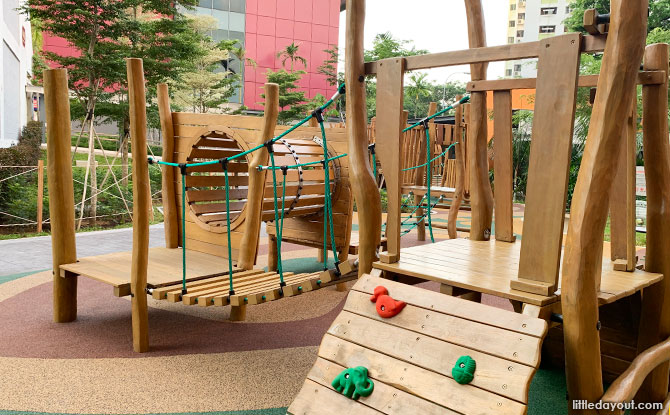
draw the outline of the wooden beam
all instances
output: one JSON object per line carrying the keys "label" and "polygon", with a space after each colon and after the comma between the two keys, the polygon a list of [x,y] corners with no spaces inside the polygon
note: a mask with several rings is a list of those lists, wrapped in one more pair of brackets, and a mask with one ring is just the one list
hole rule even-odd
{"label": "wooden beam", "polygon": [[[467,92],[480,91],[492,91],[505,90],[528,89],[536,89],[536,78],[523,78],[521,79],[512,79],[486,80],[475,82],[469,82],[466,87]],[[660,71],[640,71],[637,76],[637,85],[659,85],[664,83],[665,72]],[[598,80],[598,75],[585,75],[579,77],[578,87],[596,87]]]}
{"label": "wooden beam", "polygon": [[[658,86],[643,86],[643,141],[645,164],[645,173],[647,185],[647,240],[645,264],[645,271],[662,273],[666,276],[661,282],[644,290],[640,327],[637,349],[640,353],[670,335],[670,212],[668,208],[670,201],[670,146],[668,139],[668,85],[666,77],[666,83]],[[669,366],[666,362],[651,373],[637,397],[652,402],[662,401],[668,390],[668,370]],[[669,48],[666,43],[647,46],[644,58],[645,69],[661,70],[668,73]]]}
{"label": "wooden beam", "polygon": [[[179,244],[179,225],[175,187],[175,167],[162,165],[162,195],[164,222],[165,242],[167,248],[178,248]],[[170,105],[170,101],[167,84],[162,83],[158,85],[157,93],[159,113],[162,135],[162,160],[166,162],[175,162],[174,157],[175,146],[174,139],[174,129]]]}
{"label": "wooden beam", "polygon": [[[476,92],[471,94],[470,105],[470,119],[467,127],[468,135],[468,161],[470,181],[471,213],[472,220],[470,238],[474,240],[486,240],[490,239],[493,211],[493,196],[489,180],[487,134],[488,114],[486,106],[486,92]],[[468,31],[469,43],[472,53],[476,53],[477,49],[486,46],[485,26],[481,0],[466,0],[465,4],[468,24]],[[488,63],[471,63],[471,77],[473,81],[485,80]]]}
{"label": "wooden beam", "polygon": [[494,168],[495,192],[494,196],[495,206],[495,236],[496,240],[508,242],[515,242],[516,238],[513,231],[513,167],[512,144],[512,100],[511,91],[495,91],[493,96],[494,110],[494,154],[495,159]]}
{"label": "wooden beam", "polygon": [[597,401],[603,394],[602,371],[599,334],[597,328],[599,319],[598,293],[602,263],[603,235],[607,217],[609,198],[620,146],[621,132],[626,121],[635,90],[635,82],[642,58],[646,36],[648,1],[644,0],[632,2],[624,0],[613,0],[611,4],[612,22],[598,83],[598,92],[593,108],[589,131],[571,206],[571,212],[562,269],[561,299],[563,306],[567,385],[569,398],[568,405],[571,414],[591,412],[572,410],[572,403],[576,400]]}
{"label": "wooden beam", "polygon": [[[249,180],[248,184],[249,188],[246,210],[245,229],[240,246],[240,250],[238,258],[238,267],[248,271],[254,268],[259,242],[262,218],[264,190],[266,183],[266,170],[258,171],[258,165],[268,165],[269,154],[265,147],[254,153],[251,162],[248,167]],[[262,130],[258,132],[257,144],[261,144],[273,138],[276,126],[279,107],[279,85],[268,82],[265,86],[265,107]],[[271,236],[269,239],[271,252],[276,255],[276,246],[272,242]]]}
{"label": "wooden beam", "polygon": [[71,144],[70,110],[67,73],[67,69],[50,69],[43,72],[47,126],[47,158],[49,198],[53,265],[53,317],[55,322],[66,322],[75,321],[77,314],[77,277],[61,278],[59,271],[61,265],[76,262],[75,220],[74,195],[70,152]]}
{"label": "wooden beam", "polygon": [[375,150],[381,165],[385,178],[388,198],[388,207],[386,233],[387,241],[387,252],[379,259],[392,263],[397,262],[400,254],[401,216],[400,206],[402,202],[401,185],[402,185],[400,155],[399,149],[401,144],[402,131],[404,127],[403,104],[403,90],[404,58],[391,58],[381,62],[380,71],[377,77],[377,129]]}
{"label": "wooden beam", "polygon": [[[358,274],[362,275],[371,271],[373,263],[376,259],[376,251],[381,239],[381,201],[378,189],[368,159],[367,123],[364,59],[363,55],[364,49],[365,0],[347,0],[346,5],[346,35],[345,48],[346,52],[345,69],[345,80],[347,87],[346,112],[348,116],[347,129],[349,144],[350,178],[359,216],[359,263]],[[402,87],[400,96],[391,97],[402,102]],[[379,100],[380,93],[378,89],[377,95]]]}
{"label": "wooden beam", "polygon": [[[441,67],[501,61],[507,61],[532,58],[537,58],[541,50],[541,41],[537,41],[489,47],[477,47],[470,49],[406,57],[406,71]],[[585,36],[582,41],[581,52],[586,53],[602,52],[605,48],[606,36]],[[365,62],[365,74],[370,75],[377,74],[379,61]]]}
{"label": "wooden beam", "polygon": [[[450,239],[457,239],[457,227],[458,213],[464,197],[465,182],[466,174],[465,161],[466,157],[465,152],[465,144],[463,130],[463,106],[458,106],[455,111],[454,140],[457,143],[455,147],[456,180],[454,194],[449,209],[447,228]],[[463,97],[459,96],[459,100]]]}
{"label": "wooden beam", "polygon": [[127,68],[130,114],[130,133],[133,158],[132,169],[133,191],[133,242],[131,272],[132,317],[133,347],[136,352],[147,352],[149,348],[147,295],[146,291],[148,262],[149,238],[149,208],[151,204],[150,195],[148,190],[150,185],[147,158],[146,140],[147,136],[146,99],[143,66],[142,60],[137,58],[130,58],[126,60]]}
{"label": "wooden beam", "polygon": [[37,233],[42,232],[43,220],[43,208],[44,186],[44,161],[40,158],[38,161],[38,177],[37,182],[38,186],[37,193],[37,213],[36,217],[37,227]]}

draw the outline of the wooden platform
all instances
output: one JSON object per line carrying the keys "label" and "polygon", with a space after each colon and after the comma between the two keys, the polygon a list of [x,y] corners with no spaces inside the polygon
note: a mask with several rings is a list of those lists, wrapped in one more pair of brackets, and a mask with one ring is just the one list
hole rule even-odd
{"label": "wooden platform", "polygon": [[[541,345],[547,329],[546,321],[406,285],[365,275],[355,284],[350,292],[343,310],[330,327],[320,346],[317,360],[298,395],[288,409],[289,414],[405,414],[526,414],[529,387],[540,361]],[[370,396],[352,400],[332,389],[331,382],[342,370],[358,366],[366,366],[375,388]],[[379,318],[370,297],[377,285],[385,285],[391,297],[409,304],[396,316],[389,319]],[[473,381],[466,385],[458,384],[452,377],[452,369],[459,357],[469,354],[477,363]]]}
{"label": "wooden platform", "polygon": [[229,289],[229,279],[228,275],[186,283],[187,293],[182,296],[182,283],[169,286],[157,288],[152,291],[152,298],[159,300],[166,300],[170,302],[181,302],[186,305],[198,305],[202,307],[231,305],[235,306],[257,304],[297,295],[335,284],[352,280],[358,278],[354,268],[354,272],[350,272],[338,278],[334,277],[332,273],[325,275],[321,272],[296,274],[289,272],[283,272],[285,285],[280,292],[280,276],[275,272],[266,272],[262,270],[241,271],[233,274],[233,286],[235,294],[230,296]]}
{"label": "wooden platform", "polygon": [[[359,232],[352,232],[350,241],[349,250],[349,255],[358,255],[360,243],[359,242]],[[387,244],[387,238],[382,236],[380,244],[382,251],[386,250]]]}
{"label": "wooden platform", "polygon": [[[82,258],[75,263],[62,265],[60,268],[61,276],[66,277],[73,274],[87,277],[113,286],[115,295],[120,296],[130,295],[131,267],[131,252],[123,252]],[[182,248],[174,249],[159,247],[149,249],[149,257],[147,281],[147,288],[161,287],[182,282]],[[187,249],[186,254],[186,281],[192,281],[222,275],[228,273],[228,260],[221,257]],[[240,269],[234,268],[235,273]]]}
{"label": "wooden platform", "polygon": [[[451,286],[480,292],[540,306],[558,301],[560,297],[560,290],[553,296],[543,296],[510,289],[510,280],[517,279],[521,242],[512,243],[493,241],[472,241],[468,239],[452,239],[431,244],[402,249],[399,262],[390,264],[379,262],[374,263],[373,267],[385,271],[438,282]],[[650,273],[639,270],[632,272],[614,271],[612,263],[609,258],[609,251],[604,249],[603,267],[599,299],[601,304],[611,303],[619,299],[630,295],[663,279],[662,274]]]}
{"label": "wooden platform", "polygon": [[[435,186],[431,186],[431,195],[442,195],[446,197],[453,197],[453,195],[456,190],[455,188],[447,187]],[[411,192],[417,195],[424,195],[427,191],[427,186],[409,185],[402,185],[402,192],[403,194]]]}

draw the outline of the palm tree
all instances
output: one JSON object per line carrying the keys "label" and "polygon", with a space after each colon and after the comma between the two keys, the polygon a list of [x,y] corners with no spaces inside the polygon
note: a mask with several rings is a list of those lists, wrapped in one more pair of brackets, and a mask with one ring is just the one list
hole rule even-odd
{"label": "palm tree", "polygon": [[292,42],[291,44],[286,46],[286,48],[282,50],[277,52],[276,57],[282,59],[282,66],[284,66],[286,61],[289,60],[291,61],[291,65],[290,70],[292,73],[294,70],[294,63],[297,61],[301,63],[306,66],[308,61],[304,58],[298,55],[299,46]]}
{"label": "palm tree", "polygon": [[421,73],[417,74],[410,75],[411,84],[407,86],[406,90],[408,95],[414,99],[414,112],[413,116],[418,118],[417,111],[419,106],[419,102],[422,97],[426,97],[430,96],[431,92],[430,86],[430,82],[426,81],[427,73]]}

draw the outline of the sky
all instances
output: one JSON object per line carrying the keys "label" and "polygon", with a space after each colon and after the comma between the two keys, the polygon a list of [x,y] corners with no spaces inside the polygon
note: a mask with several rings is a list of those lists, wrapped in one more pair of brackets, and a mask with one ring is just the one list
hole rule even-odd
{"label": "sky", "polygon": [[[468,49],[467,27],[464,0],[366,0],[365,48],[370,49],[377,33],[391,32],[394,38],[404,40],[412,40],[416,49],[426,49],[432,53]],[[509,0],[481,0],[484,11],[488,46],[506,45]],[[428,78],[437,83],[448,81],[469,81],[469,75],[462,72],[469,72],[469,66],[456,66],[458,67],[439,68],[422,71],[428,73]],[[339,70],[344,71],[343,64],[346,26],[346,10],[340,14],[339,42],[342,54]],[[504,75],[504,62],[489,63],[488,79],[496,79]]]}

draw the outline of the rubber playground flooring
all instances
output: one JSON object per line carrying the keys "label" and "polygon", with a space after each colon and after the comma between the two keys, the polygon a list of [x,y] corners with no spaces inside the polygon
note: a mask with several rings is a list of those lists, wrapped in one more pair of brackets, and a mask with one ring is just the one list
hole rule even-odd
{"label": "rubber playground flooring", "polygon": [[[303,383],[304,378],[314,361],[322,336],[342,308],[346,293],[337,292],[333,287],[248,308],[246,321],[237,324],[227,321],[229,307],[193,307],[149,300],[150,353],[140,354],[132,352],[130,305],[128,298],[115,298],[110,287],[86,278],[79,278],[77,322],[62,324],[53,324],[51,313],[51,271],[17,274],[0,280],[0,415],[39,414],[175,414],[268,415],[283,414]],[[541,369],[534,378],[530,395],[530,414],[567,414],[565,379],[561,370]],[[297,272],[318,271],[322,265],[316,261],[316,250],[285,243],[283,251],[284,270]],[[500,308],[511,308],[507,302],[485,295],[483,302]],[[414,230],[402,238],[403,247],[420,244]],[[266,265],[267,239],[261,241],[258,266]],[[520,232],[522,224],[522,207],[516,207],[515,231]],[[461,212],[459,226],[469,226],[469,212]],[[434,229],[436,239],[446,239],[446,230]],[[440,210],[434,220],[446,222],[446,212]],[[438,290],[437,283],[424,283],[423,288]]]}

